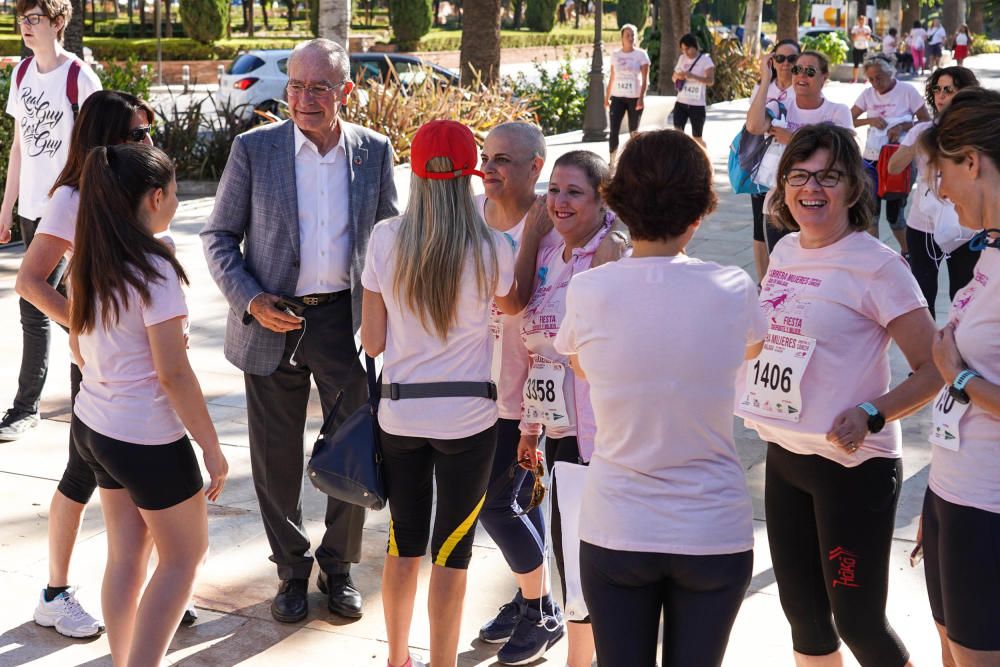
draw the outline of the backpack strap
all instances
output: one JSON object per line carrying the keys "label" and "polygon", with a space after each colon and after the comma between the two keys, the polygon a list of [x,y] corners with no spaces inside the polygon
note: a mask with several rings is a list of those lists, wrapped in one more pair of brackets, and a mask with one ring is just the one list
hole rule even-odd
{"label": "backpack strap", "polygon": [[79,60],[74,58],[69,70],[66,83],[66,93],[71,106],[74,121],[76,120],[79,109],[79,76],[81,69],[81,65]]}
{"label": "backpack strap", "polygon": [[19,88],[27,72],[28,67],[33,59],[34,56],[29,56],[22,60],[18,67],[15,80],[16,88]]}

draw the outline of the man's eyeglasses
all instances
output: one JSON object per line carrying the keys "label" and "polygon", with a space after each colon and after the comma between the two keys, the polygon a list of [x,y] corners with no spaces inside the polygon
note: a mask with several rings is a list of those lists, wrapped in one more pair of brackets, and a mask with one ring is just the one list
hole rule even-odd
{"label": "man's eyeglasses", "polygon": [[818,72],[817,68],[810,66],[806,66],[796,65],[792,67],[791,71],[793,75],[805,74],[807,77],[812,78],[816,76]]}
{"label": "man's eyeglasses", "polygon": [[787,62],[790,64],[794,64],[797,60],[799,56],[796,54],[785,55],[783,54],[777,54],[773,56],[774,62],[780,64]]}
{"label": "man's eyeglasses", "polygon": [[323,98],[329,95],[336,89],[344,85],[347,81],[343,81],[335,84],[316,84],[308,85],[298,82],[289,82],[286,86],[286,90],[289,95],[296,96],[300,96],[307,92],[314,98]]}
{"label": "man's eyeglasses", "polygon": [[150,136],[150,132],[152,127],[151,125],[143,125],[145,126],[140,126],[130,129],[127,135],[127,141],[135,143],[140,143],[144,141],[146,137]]}
{"label": "man's eyeglasses", "polygon": [[932,94],[936,94],[943,93],[949,95],[956,93],[958,91],[955,87],[948,85],[940,86],[942,85],[935,85],[930,88]]}
{"label": "man's eyeglasses", "polygon": [[815,172],[802,169],[790,169],[784,178],[787,185],[795,187],[801,187],[806,185],[811,178],[815,179],[819,186],[824,187],[836,187],[844,173],[834,169],[826,169]]}
{"label": "man's eyeglasses", "polygon": [[18,16],[15,19],[18,24],[22,25],[26,24],[34,26],[39,24],[43,18],[47,18],[45,14],[39,13],[35,14],[29,14]]}
{"label": "man's eyeglasses", "polygon": [[[530,471],[533,476],[533,486],[530,501],[526,507],[514,512],[515,516],[521,516],[528,513],[540,505],[544,499],[547,488],[544,481],[544,476],[545,470],[543,461],[539,458],[534,469]],[[513,464],[509,471],[509,477],[513,480],[520,468],[522,461],[518,461]]]}

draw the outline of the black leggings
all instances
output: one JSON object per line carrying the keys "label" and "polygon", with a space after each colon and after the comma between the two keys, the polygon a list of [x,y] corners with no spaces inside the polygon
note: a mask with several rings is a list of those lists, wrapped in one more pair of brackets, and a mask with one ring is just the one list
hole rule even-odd
{"label": "black leggings", "polygon": [[909,654],[885,617],[888,583],[888,567],[894,521],[902,480],[902,465],[900,459],[874,458],[850,469],[817,455],[797,455],[774,443],[769,443],[766,462],[765,503],[768,539],[781,605],[791,626],[794,650],[805,655],[826,655],[837,651],[842,637],[862,667],[903,667]]}
{"label": "black leggings", "polygon": [[541,566],[543,562],[545,531],[541,508],[536,507],[526,514],[519,514],[520,509],[529,504],[533,484],[526,482],[528,472],[515,464],[520,437],[519,420],[499,419],[497,423],[497,441],[485,503],[480,515],[480,522],[499,548],[512,572],[519,574],[529,573]]}
{"label": "black leggings", "polygon": [[754,241],[765,242],[767,249],[769,255],[772,251],[778,242],[791,231],[780,228],[770,221],[770,216],[764,214],[764,206],[766,193],[760,194],[751,194],[751,200],[754,224],[753,227],[753,237]]}
{"label": "black leggings", "polygon": [[[81,504],[87,504],[96,489],[97,483],[93,469],[81,455],[75,443],[72,429],[69,436],[69,454],[67,464],[58,485],[58,491],[71,500]],[[70,408],[72,413],[82,380],[82,375],[79,367],[71,362],[71,399]]]}
{"label": "black leggings", "polygon": [[424,555],[431,532],[431,516],[433,500],[433,482],[436,477],[437,499],[432,539],[432,560],[435,565],[466,570],[470,561],[477,520],[483,505],[495,449],[497,428],[495,424],[480,433],[464,438],[446,440],[394,435],[381,430],[384,480],[391,518],[387,551],[390,555],[402,557],[420,557]]}
{"label": "black leggings", "polygon": [[673,122],[675,129],[683,132],[687,122],[690,118],[692,130],[692,136],[696,138],[701,138],[706,120],[706,106],[692,105],[676,102],[673,111]]}
{"label": "black leggings", "polygon": [[[545,437],[545,456],[548,472],[552,481],[549,489],[551,508],[551,524],[550,529],[553,554],[559,575],[564,603],[566,599],[565,568],[565,562],[563,548],[561,515],[557,498],[556,484],[551,476],[554,464],[558,461],[564,461],[576,464],[582,463],[578,446],[577,438],[572,436],[556,439]],[[571,619],[571,622],[590,623],[589,615],[586,619]]]}
{"label": "black leggings", "polygon": [[582,582],[585,599],[590,610],[599,665],[613,667],[651,667],[655,664],[660,615],[664,616],[662,667],[709,667],[721,665],[732,628],[752,576],[753,550],[734,554],[700,556],[634,552],[611,550],[582,542],[580,552]]}
{"label": "black leggings", "polygon": [[[934,240],[933,234],[915,229],[908,226],[906,230],[906,237],[910,258],[911,271],[917,281],[928,304],[932,317],[936,316],[935,305],[938,289],[939,260],[935,260],[934,257],[942,257],[944,253]],[[980,254],[969,249],[967,243],[949,254],[946,261],[949,275],[949,295],[952,300],[958,291],[971,281]]]}
{"label": "black leggings", "polygon": [[636,109],[639,98],[617,97],[610,97],[609,112],[610,128],[609,147],[612,152],[617,150],[619,146],[619,136],[623,119],[627,112],[629,133],[637,132],[643,109]]}

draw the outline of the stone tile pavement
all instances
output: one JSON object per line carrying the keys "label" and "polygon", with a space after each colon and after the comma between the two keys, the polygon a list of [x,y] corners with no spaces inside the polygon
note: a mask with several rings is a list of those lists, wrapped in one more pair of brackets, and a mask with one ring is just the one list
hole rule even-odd
{"label": "stone tile pavement", "polygon": [[[306,621],[290,626],[272,621],[267,606],[276,586],[250,477],[243,378],[222,356],[226,304],[208,274],[197,233],[214,205],[211,197],[184,198],[173,226],[179,257],[193,279],[188,295],[192,323],[190,352],[231,467],[231,477],[221,500],[209,508],[211,553],[197,583],[196,600],[202,617],[196,625],[178,631],[165,663],[195,667],[270,666],[274,665],[358,667],[384,665],[387,654],[379,590],[388,519],[386,512],[370,513],[365,531],[363,562],[355,569],[355,580],[365,594],[365,617],[353,622],[329,614],[318,591],[311,592],[312,611]],[[0,613],[0,667],[31,666],[110,665],[107,640],[70,640],[35,625],[30,617],[46,575],[46,522],[49,502],[65,463],[69,415],[68,351],[64,332],[54,330],[50,369],[39,428],[18,442],[0,444],[0,587],[4,592]],[[906,557],[913,544],[930,453],[926,437],[930,417],[926,410],[904,421],[905,478],[892,549],[889,618],[920,665],[939,664],[937,641],[927,604],[921,569],[910,569]],[[789,633],[779,606],[763,521],[763,444],[737,422],[738,447],[754,497],[756,540],[754,578],[732,634],[726,666],[792,665]],[[753,273],[749,198],[731,194],[725,175],[727,145],[741,125],[747,102],[720,104],[710,110],[706,134],[720,193],[720,208],[702,226],[689,249],[693,256],[741,267]],[[496,648],[476,641],[477,627],[511,596],[514,584],[495,545],[480,528],[476,538],[463,617],[460,664],[464,667],[493,665]],[[0,407],[8,406],[16,389],[20,341],[14,278],[23,250],[17,247],[0,250],[0,351]],[[73,562],[72,580],[82,585],[80,596],[89,609],[98,611],[105,550],[104,526],[98,497],[88,509]],[[315,540],[322,530],[323,498],[307,484],[303,496],[309,531]],[[582,147],[607,155],[606,144],[581,144],[577,134],[550,138],[550,163],[560,153]],[[411,640],[416,653],[428,654],[428,626],[422,602],[417,608]],[[310,405],[305,451],[320,425],[320,404],[314,392]],[[863,87],[830,83],[829,97],[851,103]],[[971,58],[968,63],[994,79],[1000,72],[1000,58]],[[566,642],[561,642],[539,664],[564,665]],[[894,377],[903,378],[907,370],[900,354],[893,350]],[[661,114],[645,118],[646,127],[659,125],[670,104],[660,104]],[[429,565],[424,565],[418,600],[425,600]],[[406,171],[400,173],[400,192],[406,193]],[[887,227],[883,224],[883,238],[892,246]]]}

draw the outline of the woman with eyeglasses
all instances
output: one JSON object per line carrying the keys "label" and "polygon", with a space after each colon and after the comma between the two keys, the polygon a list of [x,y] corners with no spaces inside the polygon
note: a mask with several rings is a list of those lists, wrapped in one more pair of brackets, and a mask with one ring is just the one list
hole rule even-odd
{"label": "woman with eyeglasses", "polygon": [[[792,70],[800,54],[799,44],[793,39],[785,39],[778,42],[771,53],[761,59],[760,82],[753,88],[750,98],[753,102],[763,90],[764,104],[779,109],[784,108],[795,95]],[[762,278],[767,269],[769,249],[782,237],[776,226],[764,224],[764,205],[766,193],[751,195],[753,219],[754,260],[758,279]],[[770,84],[763,84],[769,78]]]}
{"label": "woman with eyeglasses", "polygon": [[[797,131],[780,160],[778,184],[769,209],[778,223],[793,231],[776,246],[758,301],[770,324],[761,355],[748,362],[739,382],[736,412],[767,444],[765,503],[769,545],[781,603],[791,630],[797,666],[842,664],[839,651],[842,638],[862,667],[902,667],[909,664],[908,652],[885,618],[889,559],[897,503],[903,480],[901,461],[902,433],[898,420],[924,406],[941,383],[929,353],[935,330],[918,286],[902,257],[865,232],[874,214],[863,164],[852,131],[838,127],[808,126]],[[914,373],[890,390],[890,344],[898,344]]]}
{"label": "woman with eyeglasses", "polygon": [[[153,119],[153,110],[147,103],[130,94],[102,89],[90,95],[82,105],[71,135],[67,162],[49,194],[50,199],[18,272],[15,287],[16,293],[62,327],[69,327],[69,306],[63,285],[54,286],[47,281],[59,263],[72,255],[79,204],[79,185],[84,161],[89,151],[98,146],[130,142],[151,144],[149,129]],[[49,512],[49,584],[43,592],[34,617],[45,625],[55,621],[58,606],[71,605],[60,625],[72,620],[71,626],[59,630],[84,637],[102,625],[76,604],[69,586],[69,566],[85,508],[96,487],[94,474],[78,452],[70,435],[68,462],[52,499]],[[79,367],[71,362],[71,407],[79,391],[81,376]]]}
{"label": "woman with eyeglasses", "polygon": [[940,636],[943,664],[958,667],[977,667],[1000,664],[1000,636],[996,625],[1000,612],[1000,494],[1000,452],[997,447],[1000,430],[1000,125],[982,120],[1000,116],[1000,93],[972,87],[957,94],[932,127],[921,136],[920,148],[927,153],[929,166],[940,174],[939,194],[954,202],[961,225],[977,233],[973,243],[981,252],[974,280],[954,297],[948,324],[934,337],[933,356],[944,383],[934,403],[930,474],[922,511],[922,544],[925,555],[925,576],[931,609]]}
{"label": "woman with eyeglasses", "polygon": [[[916,169],[916,196],[906,216],[906,237],[911,269],[928,303],[932,318],[936,316],[935,304],[938,290],[938,276],[940,263],[946,260],[949,274],[949,297],[954,300],[956,292],[971,280],[979,254],[967,246],[972,233],[960,227],[953,203],[939,198],[934,190],[925,155],[918,148],[918,140],[934,121],[924,121],[913,126],[900,143],[900,147],[891,157],[888,166],[889,173],[902,173],[912,162]],[[973,71],[960,67],[948,67],[936,69],[928,79],[926,86],[926,100],[936,118],[945,110],[959,90],[980,85]]]}
{"label": "woman with eyeglasses", "polygon": [[[526,229],[518,259],[519,300],[528,303],[521,318],[521,336],[532,357],[522,403],[522,423],[543,427],[545,435],[545,460],[550,474],[558,461],[586,465],[593,455],[596,426],[587,383],[570,369],[567,357],[555,349],[554,340],[564,322],[567,290],[574,277],[596,266],[594,254],[606,236],[617,233],[612,230],[615,217],[606,207],[600,190],[609,179],[609,167],[600,157],[589,151],[573,151],[562,156],[555,162],[548,186],[546,218],[535,218]],[[590,667],[594,657],[594,641],[588,614],[573,594],[579,599],[579,570],[566,566],[562,513],[569,512],[575,517],[580,508],[561,506],[558,499],[558,476],[551,486],[551,530],[553,550],[562,585],[569,644],[568,667]],[[519,443],[518,459],[526,469],[534,469],[538,462],[537,438],[524,435]],[[538,248],[553,226],[563,241],[557,245]]]}
{"label": "woman with eyeglasses", "polygon": [[909,252],[905,233],[906,223],[903,212],[907,202],[907,194],[888,194],[884,197],[878,197],[877,183],[878,165],[881,149],[888,144],[898,144],[916,122],[930,121],[930,115],[918,90],[911,83],[896,81],[896,66],[882,54],[867,58],[864,64],[864,73],[870,84],[855,101],[851,111],[854,127],[870,126],[863,154],[869,175],[871,195],[876,206],[870,233],[878,238],[878,223],[883,201],[885,201],[886,218],[904,256]]}

